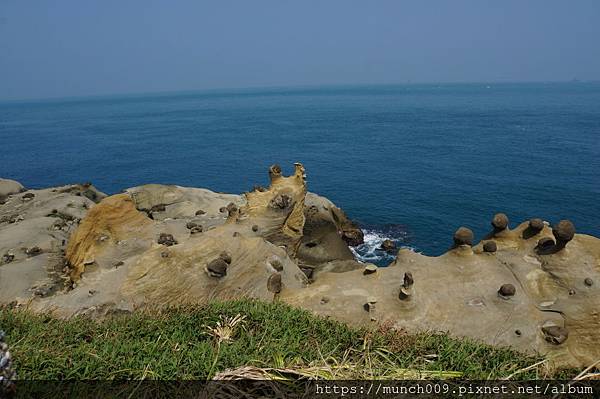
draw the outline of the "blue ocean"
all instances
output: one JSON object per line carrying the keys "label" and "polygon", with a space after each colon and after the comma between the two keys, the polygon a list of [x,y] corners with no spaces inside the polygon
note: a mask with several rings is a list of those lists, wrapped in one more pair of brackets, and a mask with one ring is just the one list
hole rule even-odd
{"label": "blue ocean", "polygon": [[600,83],[503,84],[462,84],[325,87],[230,90],[10,102],[0,103],[0,177],[15,179],[32,188],[90,181],[108,194],[148,182],[210,188],[215,191],[239,193],[250,190],[254,184],[267,184],[267,167],[278,162],[286,173],[292,173],[294,161],[306,166],[309,190],[329,197],[365,230],[367,243],[355,250],[364,259],[384,262],[386,257],[375,249],[386,236],[428,255],[439,255],[451,246],[453,232],[462,225],[472,228],[478,239],[489,230],[491,217],[497,212],[506,212],[513,224],[536,216],[552,222],[569,217],[580,232],[600,236]]}

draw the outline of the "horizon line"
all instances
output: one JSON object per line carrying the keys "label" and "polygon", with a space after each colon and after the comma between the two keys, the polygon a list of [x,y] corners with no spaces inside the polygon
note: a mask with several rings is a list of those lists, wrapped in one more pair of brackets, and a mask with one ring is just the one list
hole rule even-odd
{"label": "horizon line", "polygon": [[55,101],[88,100],[116,97],[159,96],[173,94],[184,94],[220,92],[253,91],[288,89],[294,90],[326,88],[359,87],[407,86],[420,85],[434,86],[435,85],[456,85],[463,84],[465,85],[484,84],[488,85],[493,84],[499,85],[514,84],[533,84],[598,83],[600,80],[587,80],[572,79],[568,80],[537,80],[475,81],[411,81],[391,83],[351,83],[280,85],[266,85],[231,87],[185,89],[180,90],[172,89],[154,91],[112,92],[114,93],[72,95],[60,96],[38,97],[9,98],[5,99],[0,98],[0,103],[16,103],[39,102]]}

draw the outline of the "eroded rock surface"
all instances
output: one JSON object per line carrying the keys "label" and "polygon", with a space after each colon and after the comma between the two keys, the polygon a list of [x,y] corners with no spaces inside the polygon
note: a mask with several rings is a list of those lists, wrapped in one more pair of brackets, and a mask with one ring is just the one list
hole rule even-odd
{"label": "eroded rock surface", "polygon": [[434,330],[474,338],[496,345],[506,345],[528,352],[537,351],[551,356],[553,363],[560,366],[586,367],[600,357],[600,281],[600,239],[576,233],[574,224],[564,219],[551,226],[537,217],[510,229],[508,216],[499,212],[492,219],[493,230],[477,244],[471,229],[461,227],[448,239],[451,250],[439,257],[429,257],[402,248],[389,268],[359,263],[348,246],[362,243],[362,232],[328,199],[307,192],[304,168],[296,163],[294,175],[284,177],[276,164],[269,169],[271,184],[241,195],[222,194],[203,189],[153,184],[135,187],[108,198],[88,184],[27,191],[13,183],[0,208],[0,304],[26,305],[36,311],[50,311],[63,318],[82,313],[97,316],[116,311],[132,311],[138,308],[206,302],[212,299],[256,298],[267,301],[281,300],[354,325],[376,326],[380,322],[409,331]]}

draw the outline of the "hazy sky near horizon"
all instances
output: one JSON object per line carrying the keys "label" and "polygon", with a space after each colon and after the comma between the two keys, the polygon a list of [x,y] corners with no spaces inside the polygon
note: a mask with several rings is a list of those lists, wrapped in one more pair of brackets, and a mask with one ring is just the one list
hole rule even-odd
{"label": "hazy sky near horizon", "polygon": [[36,1],[0,0],[0,99],[17,99],[244,87],[424,82],[491,81],[523,81],[600,80],[600,0],[557,1],[553,0],[444,0],[385,1],[323,0],[188,1],[118,0],[91,1],[73,0]]}

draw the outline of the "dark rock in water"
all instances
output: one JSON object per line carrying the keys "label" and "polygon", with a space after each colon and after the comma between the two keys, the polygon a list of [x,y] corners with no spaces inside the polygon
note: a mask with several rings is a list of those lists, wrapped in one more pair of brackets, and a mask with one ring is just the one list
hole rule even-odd
{"label": "dark rock in water", "polygon": [[171,246],[176,244],[178,243],[175,239],[172,234],[162,233],[161,233],[159,237],[158,242],[159,244],[167,246]]}
{"label": "dark rock in water", "polygon": [[208,263],[207,268],[208,274],[214,277],[223,277],[225,276],[227,272],[228,265],[222,258],[218,258]]}
{"label": "dark rock in water", "polygon": [[281,274],[277,272],[270,275],[267,282],[267,287],[268,291],[276,294],[281,292],[282,288],[282,279]]}
{"label": "dark rock in water", "polygon": [[557,224],[553,226],[552,230],[553,234],[556,239],[557,246],[564,247],[568,242],[572,240],[575,234],[575,227],[571,221],[567,220],[560,220]]}
{"label": "dark rock in water", "polygon": [[410,287],[414,284],[414,280],[412,274],[413,273],[407,272],[404,274],[403,283],[403,287],[408,289]]}
{"label": "dark rock in water", "polygon": [[396,246],[395,242],[389,239],[387,239],[383,241],[380,248],[389,253],[392,253],[396,251]]}
{"label": "dark rock in water", "polygon": [[504,230],[508,227],[509,221],[509,220],[506,214],[503,213],[499,213],[495,215],[494,216],[491,223],[495,231],[498,232]]}
{"label": "dark rock in water", "polygon": [[594,283],[592,279],[588,277],[584,279],[584,284],[589,287],[593,285]]}
{"label": "dark rock in water", "polygon": [[203,210],[198,210],[195,212],[195,216],[200,216],[205,214],[207,213]]}
{"label": "dark rock in water", "polygon": [[279,271],[279,272],[283,270],[283,266],[280,260],[276,259],[274,259],[269,262],[272,267],[277,271]]}
{"label": "dark rock in water", "polygon": [[488,241],[484,243],[483,248],[484,252],[493,253],[497,251],[497,245],[495,241]]}
{"label": "dark rock in water", "polygon": [[569,334],[567,329],[563,327],[557,326],[548,326],[546,327],[542,327],[542,332],[544,336],[545,340],[555,345],[559,345],[563,343],[567,339]]}
{"label": "dark rock in water", "polygon": [[543,237],[538,241],[537,246],[538,249],[545,250],[551,248],[555,245],[555,243],[553,239],[549,237]]}
{"label": "dark rock in water", "polygon": [[252,227],[252,231],[257,232],[259,228],[258,229],[258,225],[253,225]]}
{"label": "dark rock in water", "polygon": [[42,249],[36,246],[35,246],[26,250],[25,253],[29,256],[34,256],[38,255],[42,253]]}
{"label": "dark rock in water", "polygon": [[498,293],[501,297],[506,298],[514,296],[516,292],[516,288],[511,284],[503,284],[498,291]]}
{"label": "dark rock in water", "polygon": [[231,256],[228,252],[224,251],[220,253],[219,258],[221,259],[228,264],[231,264],[232,260]]}
{"label": "dark rock in water", "polygon": [[285,194],[279,194],[276,196],[270,201],[269,205],[271,208],[280,209],[285,209],[291,206],[293,202],[293,200],[289,195]]}
{"label": "dark rock in water", "polygon": [[359,228],[355,227],[351,227],[343,230],[342,233],[342,238],[348,246],[356,246],[360,245],[364,243],[364,235],[363,231]]}
{"label": "dark rock in water", "polygon": [[200,225],[199,225],[192,227],[190,230],[190,234],[194,235],[199,233],[203,232],[203,227]]}
{"label": "dark rock in water", "polygon": [[465,245],[472,246],[473,241],[474,237],[473,232],[469,229],[465,227],[459,227],[455,233],[453,238],[454,240],[454,245],[457,246]]}

